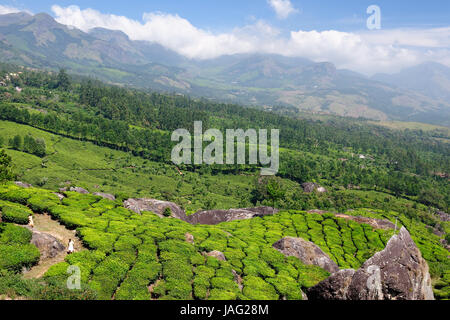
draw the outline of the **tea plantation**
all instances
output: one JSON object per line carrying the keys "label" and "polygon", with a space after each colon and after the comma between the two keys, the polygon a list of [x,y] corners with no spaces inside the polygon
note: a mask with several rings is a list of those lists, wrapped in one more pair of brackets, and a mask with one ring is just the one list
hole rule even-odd
{"label": "tea plantation", "polygon": [[[144,212],[140,215],[123,208],[121,202],[108,200],[96,196],[67,192],[63,200],[48,190],[32,188],[24,189],[11,183],[0,186],[0,206],[6,213],[4,221],[19,223],[25,222],[24,217],[33,211],[37,214],[46,212],[70,229],[76,229],[78,235],[88,249],[65,257],[65,262],[52,266],[44,276],[46,283],[66,283],[68,266],[73,265],[80,267],[83,287],[95,293],[84,298],[128,300],[171,299],[237,299],[268,300],[287,299],[302,300],[302,291],[328,277],[329,273],[318,267],[303,265],[298,258],[284,256],[272,248],[272,244],[286,236],[299,237],[312,241],[323,249],[342,268],[357,268],[368,258],[384,248],[386,242],[393,234],[393,230],[374,230],[371,226],[335,217],[331,214],[313,214],[300,211],[285,211],[275,215],[249,220],[228,222],[215,226],[194,226],[180,220],[160,217],[150,212]],[[0,269],[19,272],[23,266],[28,267],[39,261],[39,253],[35,247],[28,244],[32,234],[27,230],[9,223],[3,223],[0,228]],[[409,228],[434,274],[439,276],[435,292],[441,298],[448,298],[449,290],[448,272],[449,268],[448,252],[439,245],[439,237],[431,235],[421,223],[412,224],[402,216],[398,216],[401,222]],[[223,252],[226,262],[204,254],[216,250]],[[380,216],[384,213],[361,210],[353,214]],[[193,236],[195,242],[191,243],[185,239],[188,233]]]}

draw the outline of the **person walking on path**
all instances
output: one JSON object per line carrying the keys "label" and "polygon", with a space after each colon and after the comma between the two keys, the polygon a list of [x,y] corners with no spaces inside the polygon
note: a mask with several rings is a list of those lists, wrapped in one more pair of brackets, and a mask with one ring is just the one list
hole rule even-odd
{"label": "person walking on path", "polygon": [[29,226],[32,228],[34,228],[34,224],[33,217],[31,214],[28,219],[29,223]]}
{"label": "person walking on path", "polygon": [[74,251],[74,242],[71,238],[69,241],[67,253],[70,254],[72,254]]}

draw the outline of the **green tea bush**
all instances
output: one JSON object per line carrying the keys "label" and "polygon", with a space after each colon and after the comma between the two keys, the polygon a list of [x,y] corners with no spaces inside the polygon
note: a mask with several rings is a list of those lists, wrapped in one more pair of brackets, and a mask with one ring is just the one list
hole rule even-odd
{"label": "green tea bush", "polygon": [[128,271],[127,277],[121,285],[116,295],[116,300],[150,300],[151,296],[148,290],[148,286],[152,283],[156,281],[161,271],[161,265],[156,262],[147,263],[137,262],[129,272]]}
{"label": "green tea bush", "polygon": [[266,279],[267,282],[275,287],[280,296],[284,297],[288,300],[302,300],[302,294],[300,286],[294,279],[286,275],[282,275],[278,274],[275,278],[270,278]]}
{"label": "green tea bush", "polygon": [[28,216],[32,215],[32,211],[28,208],[19,204],[11,203],[0,202],[0,208],[1,214],[0,212],[1,217],[4,222],[9,222],[17,224],[26,225],[28,224]]}
{"label": "green tea bush", "polygon": [[236,300],[237,296],[237,294],[231,291],[214,288],[210,292],[209,300],[218,300],[227,301]]}
{"label": "green tea bush", "polygon": [[97,291],[99,295],[99,299],[104,300],[110,300],[116,290],[118,285],[124,278],[130,267],[130,266],[122,261],[118,258],[113,256],[109,256],[104,259],[93,271],[92,280],[88,283],[93,289]]}
{"label": "green tea bush", "polygon": [[278,294],[273,286],[266,282],[261,278],[254,276],[247,276],[243,278],[243,283],[244,287],[243,290],[243,294],[247,297],[252,300],[278,300],[279,298]]}
{"label": "green tea bush", "polygon": [[22,227],[16,226],[12,224],[6,223],[0,223],[0,244],[20,244],[24,245],[29,243],[31,241],[32,235],[31,231]]}
{"label": "green tea bush", "polygon": [[105,252],[110,252],[113,250],[114,244],[119,235],[115,234],[107,233],[91,228],[86,227],[78,229],[78,232],[84,243],[88,248]]}
{"label": "green tea bush", "polygon": [[193,290],[195,298],[198,299],[202,300],[206,300],[208,293],[208,287],[203,285],[197,284],[194,281],[194,290]]}
{"label": "green tea bush", "polygon": [[16,272],[21,272],[23,267],[29,268],[39,262],[40,257],[40,253],[38,249],[33,245],[29,244],[25,245],[9,244],[0,244],[0,270],[4,269],[9,270]]}

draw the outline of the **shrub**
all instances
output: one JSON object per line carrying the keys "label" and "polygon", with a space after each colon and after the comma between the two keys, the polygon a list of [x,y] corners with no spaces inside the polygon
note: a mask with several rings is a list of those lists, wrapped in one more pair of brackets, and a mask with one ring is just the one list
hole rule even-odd
{"label": "shrub", "polygon": [[22,227],[16,226],[12,224],[6,223],[0,223],[0,244],[23,244],[23,245],[27,244],[31,241],[32,235],[31,231]]}
{"label": "shrub", "polygon": [[83,242],[88,248],[105,252],[111,252],[113,249],[114,243],[119,235],[115,234],[107,233],[94,229],[85,227],[78,230],[80,235],[83,240]]}
{"label": "shrub", "polygon": [[252,300],[278,300],[278,295],[274,287],[262,279],[258,277],[252,276],[245,276],[243,284],[244,284],[243,293],[245,296]]}
{"label": "shrub", "polygon": [[29,244],[23,245],[0,244],[0,270],[3,269],[12,270],[10,271],[18,272],[22,271],[23,267],[29,268],[39,262],[40,257],[40,253],[38,249],[33,245]]}
{"label": "shrub", "polygon": [[191,265],[187,264],[182,260],[171,260],[163,262],[163,275],[166,280],[170,279],[174,280],[185,281],[189,281],[193,278],[193,274]]}
{"label": "shrub", "polygon": [[129,269],[129,265],[123,262],[119,259],[112,256],[109,256],[98,265],[94,270],[92,280],[88,283],[92,288],[98,292],[99,299],[106,300],[110,300],[119,283],[123,280],[126,274]]}
{"label": "shrub", "polygon": [[267,282],[273,285],[281,296],[285,297],[289,300],[302,300],[302,295],[300,285],[292,278],[288,276],[284,275],[278,275],[274,278],[270,278],[266,279]]}
{"label": "shrub", "polygon": [[1,205],[0,203],[1,216],[3,221],[5,222],[9,222],[24,225],[28,224],[28,219],[32,212],[26,207],[15,204],[11,205]]}
{"label": "shrub", "polygon": [[194,294],[195,298],[202,300],[204,300],[207,298],[208,288],[205,286],[197,284],[194,284]]}
{"label": "shrub", "polygon": [[170,207],[166,207],[163,212],[163,215],[166,217],[170,217],[172,215],[172,211]]}
{"label": "shrub", "polygon": [[220,289],[212,289],[210,292],[209,300],[223,300],[227,301],[236,300],[237,296],[237,294],[233,292]]}
{"label": "shrub", "polygon": [[116,294],[116,300],[150,300],[151,296],[148,290],[148,285],[156,280],[159,276],[161,270],[161,266],[158,262],[146,263],[137,262],[133,267],[131,271],[128,273],[127,277],[120,287]]}
{"label": "shrub", "polygon": [[220,277],[215,277],[211,279],[211,287],[217,289],[221,289],[227,291],[229,291],[235,293],[239,292],[239,288],[236,282],[235,282],[231,279],[222,277],[218,276]]}
{"label": "shrub", "polygon": [[192,298],[191,294],[192,290],[191,282],[180,279],[168,279],[165,284],[167,292],[168,295],[172,298],[179,300],[191,300]]}

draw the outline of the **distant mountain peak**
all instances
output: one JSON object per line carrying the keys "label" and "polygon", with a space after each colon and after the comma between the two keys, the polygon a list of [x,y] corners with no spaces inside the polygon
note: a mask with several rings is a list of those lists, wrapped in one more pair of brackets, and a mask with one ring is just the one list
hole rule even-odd
{"label": "distant mountain peak", "polygon": [[90,29],[88,33],[93,36],[101,39],[107,41],[115,39],[130,41],[130,39],[127,34],[119,30],[114,30],[103,28],[98,28],[100,27],[96,28]]}

